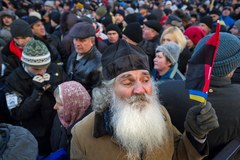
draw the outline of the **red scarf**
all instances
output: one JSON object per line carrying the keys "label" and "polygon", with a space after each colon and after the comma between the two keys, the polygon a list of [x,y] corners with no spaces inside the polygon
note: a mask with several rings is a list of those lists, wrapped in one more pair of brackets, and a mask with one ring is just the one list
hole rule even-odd
{"label": "red scarf", "polygon": [[22,54],[23,49],[20,48],[16,46],[16,43],[15,45],[14,40],[11,40],[9,47],[9,50],[16,55],[19,59],[20,60],[21,60]]}

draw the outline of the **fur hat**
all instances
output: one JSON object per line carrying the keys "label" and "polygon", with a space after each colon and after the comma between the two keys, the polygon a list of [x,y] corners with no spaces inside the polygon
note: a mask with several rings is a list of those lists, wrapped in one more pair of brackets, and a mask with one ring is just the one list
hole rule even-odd
{"label": "fur hat", "polygon": [[40,67],[48,65],[51,61],[50,53],[48,49],[44,43],[39,40],[30,40],[32,41],[28,42],[26,46],[24,47],[22,55],[22,62],[27,65],[29,66],[36,67]]}
{"label": "fur hat", "polygon": [[76,24],[70,29],[69,34],[72,38],[82,38],[82,39],[90,37],[94,37],[95,35],[95,30],[92,24],[91,24],[87,22],[79,22]]}
{"label": "fur hat", "polygon": [[173,65],[177,63],[180,53],[180,46],[173,42],[168,43],[164,44],[163,44],[157,47],[155,52],[157,53],[158,52],[163,52],[166,57],[170,60]]}
{"label": "fur hat", "polygon": [[138,69],[150,70],[149,65],[148,58],[146,54],[140,47],[131,45],[129,44],[124,40],[120,39],[120,40],[110,46],[106,49],[102,55],[102,66],[103,78],[106,80],[110,80],[116,77],[122,73],[133,70],[140,70]]}
{"label": "fur hat", "polygon": [[21,36],[22,37],[33,37],[33,35],[30,25],[23,20],[19,19],[16,19],[16,21],[15,19],[11,25],[10,29],[12,37],[15,37],[13,38]]}
{"label": "fur hat", "polygon": [[129,24],[128,24],[123,32],[123,34],[133,41],[137,43],[139,43],[143,40],[142,35],[142,30],[141,25],[137,22]]}
{"label": "fur hat", "polygon": [[[240,67],[240,41],[237,37],[237,36],[227,33],[223,32],[220,32],[220,40],[218,49],[214,63],[212,74],[216,76],[223,77],[225,76],[238,67]],[[201,39],[198,43],[194,50],[194,52],[192,58],[194,55],[195,54],[199,52],[199,51],[203,46],[206,42],[213,34],[210,34]]]}
{"label": "fur hat", "polygon": [[205,31],[201,28],[197,26],[193,26],[189,27],[185,30],[184,35],[185,35],[195,44],[193,45],[197,45],[197,44],[200,40],[201,39],[206,36],[206,35]]}

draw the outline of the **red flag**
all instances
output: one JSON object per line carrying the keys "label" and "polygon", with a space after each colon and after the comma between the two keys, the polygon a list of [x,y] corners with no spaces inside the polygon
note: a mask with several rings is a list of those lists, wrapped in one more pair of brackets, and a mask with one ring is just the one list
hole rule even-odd
{"label": "red flag", "polygon": [[188,69],[186,77],[186,88],[189,89],[190,93],[190,99],[191,99],[204,103],[206,102],[211,76],[212,70],[216,56],[217,50],[218,50],[220,35],[220,24],[218,23],[217,25],[215,34],[212,35],[208,40],[202,47],[202,48],[197,51],[190,60],[188,65]]}

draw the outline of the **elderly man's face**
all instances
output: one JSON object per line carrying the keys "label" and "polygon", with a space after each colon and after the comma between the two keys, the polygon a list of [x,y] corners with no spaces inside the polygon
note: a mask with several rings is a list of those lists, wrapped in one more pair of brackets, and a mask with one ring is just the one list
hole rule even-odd
{"label": "elderly man's face", "polygon": [[116,80],[114,84],[114,89],[116,96],[120,98],[121,99],[126,99],[132,97],[130,96],[139,95],[144,95],[142,94],[152,95],[152,85],[150,75],[148,71],[146,70],[135,70],[131,71],[125,72],[116,77]]}
{"label": "elderly man's face", "polygon": [[79,38],[74,38],[73,41],[75,50],[78,54],[82,55],[88,52],[92,47],[94,42],[92,41],[94,41],[92,37],[87,37],[89,38],[83,38],[85,39]]}

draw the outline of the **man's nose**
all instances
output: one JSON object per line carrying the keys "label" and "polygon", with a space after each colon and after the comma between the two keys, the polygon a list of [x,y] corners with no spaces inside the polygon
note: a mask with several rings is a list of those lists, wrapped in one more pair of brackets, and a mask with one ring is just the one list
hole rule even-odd
{"label": "man's nose", "polygon": [[145,92],[145,90],[143,84],[142,84],[139,82],[137,82],[134,86],[133,92],[135,93],[133,94],[144,94]]}

